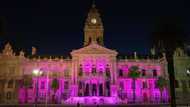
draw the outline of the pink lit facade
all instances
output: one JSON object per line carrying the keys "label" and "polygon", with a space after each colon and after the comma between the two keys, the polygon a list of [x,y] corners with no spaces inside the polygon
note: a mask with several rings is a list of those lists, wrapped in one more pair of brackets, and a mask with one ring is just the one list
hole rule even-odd
{"label": "pink lit facade", "polygon": [[[165,86],[162,91],[160,89],[156,84],[158,77],[162,77],[168,80],[167,67],[167,62],[164,56],[160,58],[156,59],[139,59],[135,52],[134,59],[117,59],[118,54],[117,51],[106,48],[103,44],[103,25],[101,21],[100,16],[97,10],[94,4],[89,12],[88,17],[85,24],[84,33],[85,38],[84,43],[84,47],[74,50],[70,53],[72,58],[54,57],[41,57],[31,56],[33,58],[25,57],[24,52],[21,51],[19,56],[15,55],[14,54],[10,44],[6,45],[0,58],[2,59],[0,64],[7,61],[15,66],[16,76],[6,76],[12,80],[18,81],[14,83],[17,87],[10,91],[4,92],[8,99],[9,95],[8,92],[15,96],[8,100],[3,100],[4,102],[9,103],[13,102],[18,103],[45,103],[49,104],[52,103],[72,104],[81,103],[87,103],[91,104],[96,103],[106,103],[110,104],[125,103],[168,103],[170,98],[169,91],[169,85]],[[138,70],[140,73],[139,77],[135,79],[135,89],[134,89],[132,77],[129,76],[129,69],[134,66],[138,67]],[[38,75],[34,75],[35,70],[42,72]],[[58,83],[53,83],[55,79]],[[14,77],[18,77],[17,79],[13,79]],[[10,67],[8,64],[8,68]]]}

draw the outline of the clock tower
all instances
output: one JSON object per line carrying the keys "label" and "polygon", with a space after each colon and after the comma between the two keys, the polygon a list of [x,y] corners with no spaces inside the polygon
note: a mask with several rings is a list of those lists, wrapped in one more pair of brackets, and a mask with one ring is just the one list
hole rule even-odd
{"label": "clock tower", "polygon": [[84,32],[84,46],[86,46],[90,44],[91,42],[95,42],[99,44],[99,45],[103,45],[104,44],[103,41],[103,30],[104,32],[102,21],[100,17],[100,15],[97,9],[96,8],[95,4],[93,2],[93,4],[89,12],[85,23]]}

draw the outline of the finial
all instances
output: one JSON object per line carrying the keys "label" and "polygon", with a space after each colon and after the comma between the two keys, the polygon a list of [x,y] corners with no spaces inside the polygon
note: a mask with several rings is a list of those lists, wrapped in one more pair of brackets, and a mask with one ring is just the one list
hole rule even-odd
{"label": "finial", "polygon": [[32,47],[32,55],[35,55],[37,50],[36,47]]}
{"label": "finial", "polygon": [[95,0],[92,0],[92,7],[95,8],[97,6],[95,4]]}

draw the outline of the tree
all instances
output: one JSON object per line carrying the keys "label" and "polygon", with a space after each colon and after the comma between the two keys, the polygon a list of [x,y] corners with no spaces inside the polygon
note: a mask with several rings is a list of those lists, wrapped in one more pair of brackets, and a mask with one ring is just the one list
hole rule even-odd
{"label": "tree", "polygon": [[32,77],[28,75],[24,75],[23,78],[23,86],[25,90],[25,103],[27,103],[28,93],[28,91],[27,91],[30,86],[31,88],[32,82]]}
{"label": "tree", "polygon": [[136,96],[135,91],[136,87],[134,86],[136,86],[135,81],[136,83],[136,79],[140,77],[140,74],[138,66],[133,66],[129,68],[128,78],[129,77],[133,79],[133,86],[132,84],[133,90],[133,99],[134,103],[135,101],[136,97],[135,99]]}
{"label": "tree", "polygon": [[55,94],[56,92],[59,88],[59,82],[57,78],[54,78],[52,82],[51,87],[52,88],[54,92],[53,97],[53,102],[56,103],[55,100]]}
{"label": "tree", "polygon": [[156,86],[160,89],[161,101],[162,103],[162,94],[164,89],[167,85],[167,80],[165,78],[161,77],[159,77],[156,82]]}

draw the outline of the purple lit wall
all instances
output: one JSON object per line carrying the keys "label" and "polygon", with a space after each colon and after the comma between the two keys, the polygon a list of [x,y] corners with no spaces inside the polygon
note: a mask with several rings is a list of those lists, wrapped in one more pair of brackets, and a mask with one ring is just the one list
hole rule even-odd
{"label": "purple lit wall", "polygon": [[[86,78],[81,79],[85,84],[87,83],[96,84],[101,83],[105,85],[106,80],[104,76],[99,75],[101,70],[104,75],[107,67],[110,69],[111,77],[113,79],[113,73],[116,72],[117,80],[115,84],[110,84],[110,91],[111,93],[110,100],[108,96],[102,96],[100,97],[98,93],[97,96],[86,96],[78,97],[78,85],[73,84],[71,77],[73,74],[72,62],[70,61],[67,62],[63,61],[35,61],[24,63],[23,71],[24,69],[24,74],[28,75],[32,75],[32,70],[36,69],[40,69],[44,74],[39,77],[34,77],[33,75],[32,82],[32,87],[28,88],[21,87],[19,90],[19,94],[18,98],[20,103],[25,103],[26,99],[28,103],[35,103],[36,93],[38,92],[38,97],[37,99],[39,103],[52,103],[53,96],[55,93],[55,97],[56,103],[69,103],[79,101],[84,102],[85,99],[93,100],[94,99],[98,100],[98,101],[103,99],[109,103],[117,103],[113,101],[129,103],[133,101],[133,80],[128,77],[129,68],[134,65],[138,65],[141,75],[143,70],[147,71],[146,72],[146,76],[141,76],[135,80],[135,85],[136,89],[135,90],[135,95],[136,103],[147,103],[151,102],[154,103],[158,103],[162,100],[168,103],[169,97],[169,92],[166,86],[162,93],[162,99],[161,97],[161,93],[159,89],[155,84],[158,77],[162,75],[164,71],[162,66],[158,64],[145,63],[141,62],[117,62],[117,71],[114,71],[112,65],[114,64],[106,58],[102,57],[93,59],[88,57],[80,60],[78,63],[76,68],[79,69],[81,66],[85,75],[91,79],[84,79]],[[59,89],[56,90],[56,94],[53,89],[52,91],[51,85],[54,78],[54,74],[57,74],[56,77],[59,81]],[[91,74],[94,67],[96,69],[97,75],[94,76],[86,75],[86,73]],[[122,77],[118,76],[119,72],[118,72],[120,68],[124,72]],[[65,77],[65,72],[69,72],[69,77]],[[154,78],[153,70],[156,70],[156,75]],[[37,86],[36,88],[36,83],[38,83],[38,90],[36,92]],[[78,84],[79,79],[78,77],[77,82]],[[69,87],[66,90],[65,87]],[[116,98],[118,100],[112,100]],[[67,83],[64,82],[67,81]],[[77,75],[79,74],[74,74]]]}

